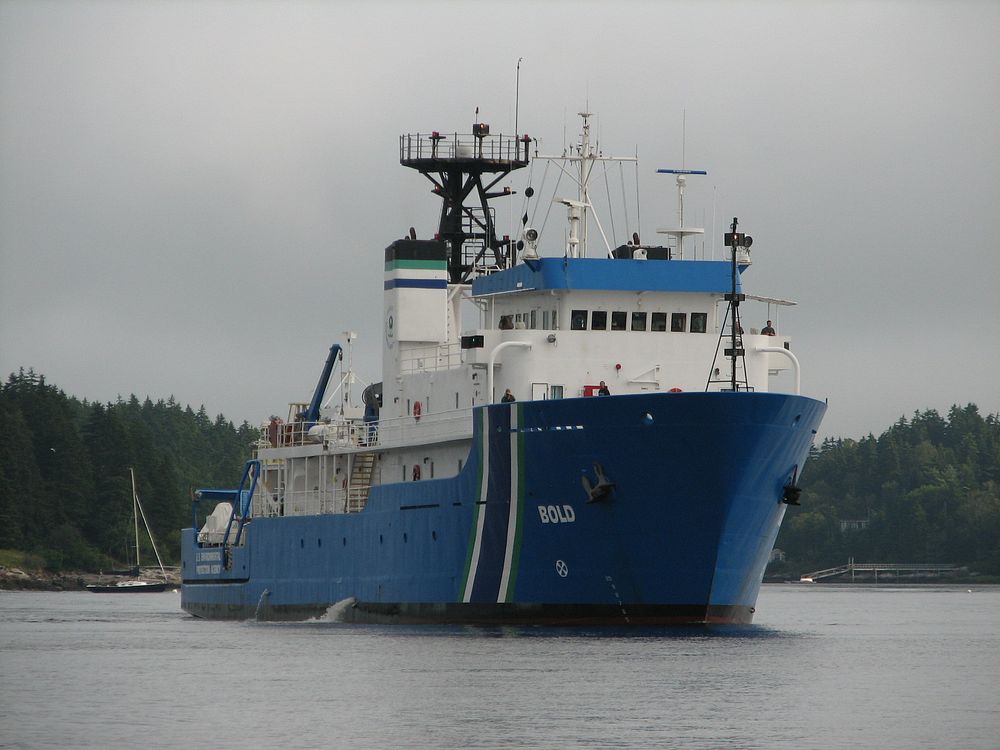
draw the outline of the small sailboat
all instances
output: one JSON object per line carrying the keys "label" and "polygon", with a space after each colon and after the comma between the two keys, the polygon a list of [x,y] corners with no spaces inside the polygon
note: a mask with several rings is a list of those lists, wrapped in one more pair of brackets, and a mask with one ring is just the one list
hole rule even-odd
{"label": "small sailboat", "polygon": [[[165,591],[168,585],[166,573],[138,495],[135,482],[134,469],[130,469],[133,504],[133,511],[135,534],[136,560],[133,572],[136,577],[107,584],[90,584],[85,587],[93,593],[153,593]],[[138,520],[141,516],[145,529],[148,535],[160,569],[163,581],[148,581],[140,579],[139,536]]]}

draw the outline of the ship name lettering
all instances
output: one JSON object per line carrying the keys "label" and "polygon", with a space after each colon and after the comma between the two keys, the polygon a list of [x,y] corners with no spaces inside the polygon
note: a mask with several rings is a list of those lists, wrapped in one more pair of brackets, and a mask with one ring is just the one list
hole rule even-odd
{"label": "ship name lettering", "polygon": [[540,517],[542,523],[570,523],[575,522],[575,512],[570,504],[566,504],[561,506],[550,505],[546,506],[540,505],[538,509]]}
{"label": "ship name lettering", "polygon": [[221,573],[221,564],[215,564],[213,565],[196,565],[196,573],[199,575],[216,575]]}

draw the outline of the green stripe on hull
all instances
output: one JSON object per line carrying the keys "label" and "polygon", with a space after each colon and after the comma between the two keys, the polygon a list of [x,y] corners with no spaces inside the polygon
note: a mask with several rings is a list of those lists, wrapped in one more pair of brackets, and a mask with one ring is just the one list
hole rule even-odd
{"label": "green stripe on hull", "polygon": [[483,470],[488,441],[485,426],[486,409],[481,409],[479,416],[480,452],[475,494],[473,504],[473,514],[464,572],[462,579],[457,601],[464,601],[473,559],[480,512],[485,512],[480,502],[483,501],[482,492]]}
{"label": "green stripe on hull", "polygon": [[385,262],[385,271],[390,272],[395,270],[406,269],[445,271],[447,270],[447,262],[443,260],[421,260],[396,259]]}
{"label": "green stripe on hull", "polygon": [[[525,444],[525,433],[519,429],[516,434],[517,444],[516,449],[517,473],[517,496],[511,500],[516,504],[514,511],[516,515],[515,535],[510,562],[510,571],[504,598],[505,603],[514,601],[514,594],[519,566],[519,558],[521,549],[525,492],[524,488]],[[516,404],[517,423],[519,427],[523,422],[523,408],[521,404]]]}

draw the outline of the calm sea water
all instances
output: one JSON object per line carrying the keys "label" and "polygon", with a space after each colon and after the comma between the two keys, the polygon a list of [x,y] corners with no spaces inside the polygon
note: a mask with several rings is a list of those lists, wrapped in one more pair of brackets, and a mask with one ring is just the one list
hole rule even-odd
{"label": "calm sea water", "polygon": [[1000,740],[1000,587],[892,587],[771,585],[762,590],[753,627],[649,630],[355,626],[323,621],[299,624],[221,623],[195,620],[179,611],[179,594],[112,595],[0,592],[0,748],[28,748],[602,748],[999,748]]}

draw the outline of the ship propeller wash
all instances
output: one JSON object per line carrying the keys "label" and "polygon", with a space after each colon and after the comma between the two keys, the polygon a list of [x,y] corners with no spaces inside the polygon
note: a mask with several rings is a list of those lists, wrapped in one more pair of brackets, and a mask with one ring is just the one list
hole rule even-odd
{"label": "ship propeller wash", "polygon": [[[442,203],[438,231],[432,239],[418,239],[413,229],[384,248],[382,379],[363,388],[362,404],[352,404],[351,334],[332,346],[312,398],[267,421],[237,487],[198,490],[192,527],[183,531],[182,607],[196,617],[300,620],[334,613],[345,621],[498,624],[666,624],[751,622],[762,576],[787,505],[799,503],[799,476],[827,405],[798,393],[798,367],[787,337],[743,330],[739,307],[751,300],[741,281],[750,264],[749,239],[732,220],[723,260],[708,260],[684,244],[704,231],[683,225],[684,186],[690,170],[677,170],[679,226],[665,229],[666,245],[642,245],[638,231],[599,222],[588,186],[604,157],[591,141],[586,112],[582,136],[559,157],[542,157],[529,135],[499,136],[478,122],[469,134],[424,133],[400,137],[400,164],[423,174]],[[528,187],[522,197],[530,208],[509,235],[498,235],[496,202],[514,198],[507,178],[538,161],[565,178],[548,201]],[[789,393],[768,390],[782,369],[794,372]],[[550,213],[569,223],[546,232]]]}

